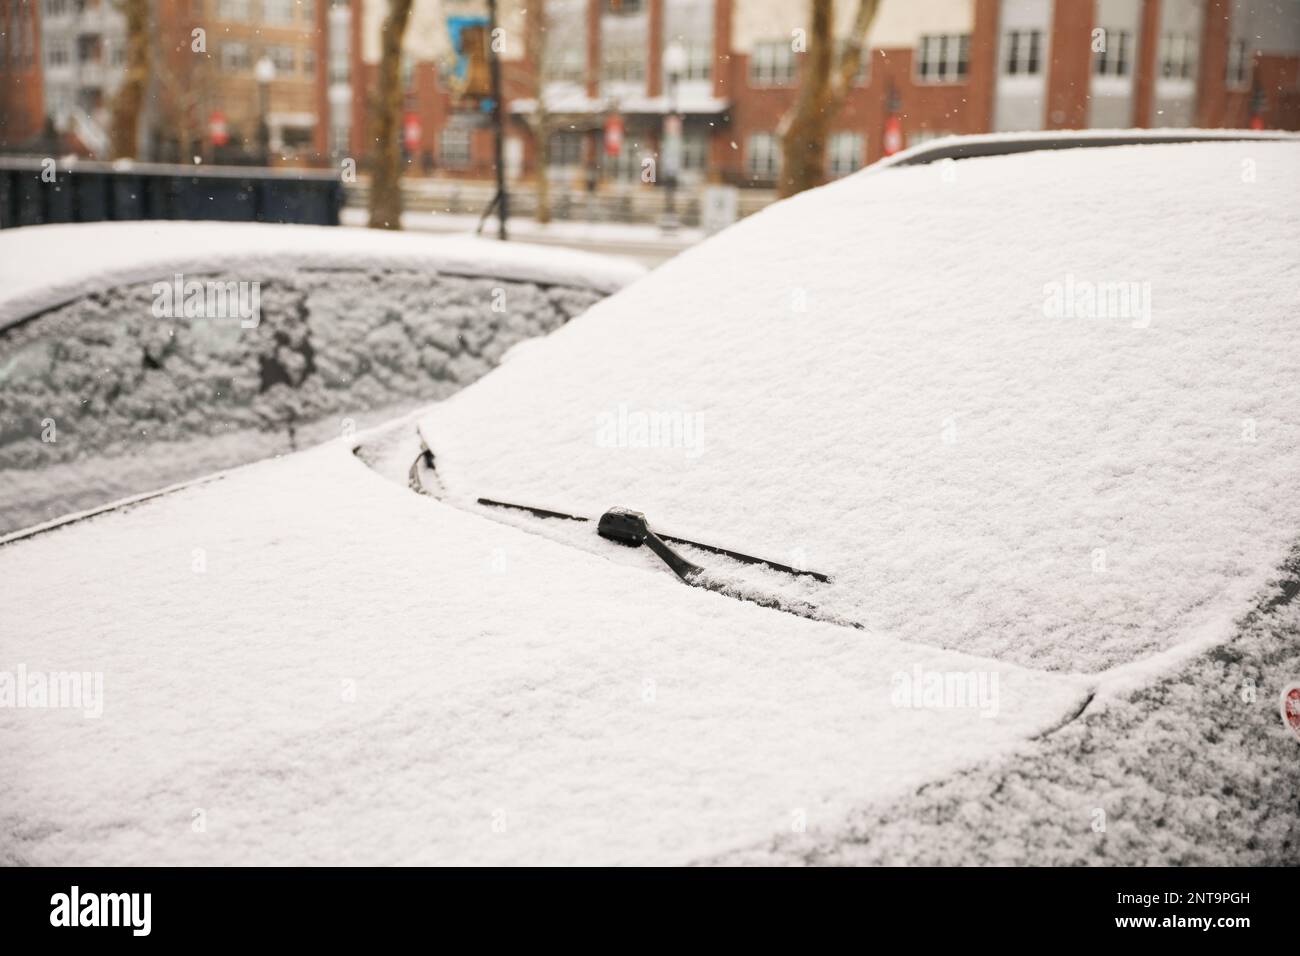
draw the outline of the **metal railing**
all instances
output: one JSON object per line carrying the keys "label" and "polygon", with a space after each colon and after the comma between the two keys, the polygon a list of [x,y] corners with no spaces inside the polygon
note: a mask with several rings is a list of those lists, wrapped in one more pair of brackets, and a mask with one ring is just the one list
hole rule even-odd
{"label": "metal railing", "polygon": [[338,225],[345,194],[337,173],[316,170],[233,167],[205,167],[146,163],[114,164],[81,160],[65,165],[53,159],[0,157],[0,228],[51,223],[155,219],[245,221]]}

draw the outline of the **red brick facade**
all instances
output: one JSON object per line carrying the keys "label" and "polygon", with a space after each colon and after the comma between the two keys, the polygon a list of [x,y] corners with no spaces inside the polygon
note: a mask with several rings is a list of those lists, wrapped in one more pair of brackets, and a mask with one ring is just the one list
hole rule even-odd
{"label": "red brick facade", "polygon": [[[935,83],[918,77],[916,46],[871,49],[864,79],[849,90],[831,131],[862,134],[864,164],[885,155],[885,131],[893,103],[906,143],[924,135],[991,131],[999,72],[1000,0],[972,0],[968,66],[965,77]],[[758,87],[750,83],[750,56],[731,47],[736,0],[716,0],[713,7],[713,95],[727,105],[713,120],[705,173],[706,180],[761,185],[746,169],[746,151],[754,133],[773,133],[798,94],[798,76],[789,85]],[[1053,0],[1040,129],[1067,129],[1087,127],[1094,58],[1091,45],[1095,5],[1087,0]],[[1251,92],[1229,89],[1224,79],[1229,43],[1230,0],[1205,0],[1196,110],[1199,126],[1246,127],[1253,121]],[[438,135],[454,107],[431,64],[418,67],[407,107],[419,117],[422,134],[421,151],[433,154],[439,176],[488,179],[493,165],[489,131],[475,130],[469,164],[448,169],[436,160]],[[1265,91],[1256,120],[1271,128],[1300,129],[1300,58],[1263,55],[1254,59],[1255,84]],[[1134,0],[1141,5],[1140,39],[1134,52],[1132,125],[1152,126],[1161,0]],[[662,96],[666,83],[659,55],[665,32],[665,0],[645,0],[647,58],[644,90],[647,97]],[[585,44],[587,58],[586,91],[593,101],[600,100],[601,18],[606,0],[587,0],[585,36],[573,40]],[[582,162],[594,167],[601,159],[601,114],[575,118],[572,128],[586,132]],[[507,98],[534,95],[535,85],[527,63],[505,63]],[[638,150],[657,151],[661,118],[626,117],[630,133],[636,123]],[[525,126],[514,120],[508,132],[524,140],[524,174],[535,175],[538,155]],[[353,141],[360,155],[365,156],[364,94],[358,91]],[[357,72],[372,89],[374,68],[366,65]]]}
{"label": "red brick facade", "polygon": [[38,0],[0,0],[0,117],[0,149],[17,149],[39,138],[45,126],[41,66],[40,22]]}

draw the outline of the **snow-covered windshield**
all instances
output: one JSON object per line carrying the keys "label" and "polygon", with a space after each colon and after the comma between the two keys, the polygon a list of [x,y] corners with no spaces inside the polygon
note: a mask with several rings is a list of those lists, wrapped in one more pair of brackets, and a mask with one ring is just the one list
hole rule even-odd
{"label": "snow-covered windshield", "polygon": [[[428,414],[420,424],[449,499],[471,508],[479,495],[593,517],[616,505],[644,512],[658,530],[830,573],[830,583],[769,573],[771,587],[883,633],[1045,668],[1095,671],[1179,644],[1241,606],[1300,533],[1300,500],[1287,492],[1300,472],[1300,325],[1294,320],[1295,249],[1300,246],[1300,145],[1240,142],[1043,152],[858,174],[762,211],[599,305]],[[614,555],[614,546],[572,522],[531,521],[536,531],[662,573],[649,556]]]}

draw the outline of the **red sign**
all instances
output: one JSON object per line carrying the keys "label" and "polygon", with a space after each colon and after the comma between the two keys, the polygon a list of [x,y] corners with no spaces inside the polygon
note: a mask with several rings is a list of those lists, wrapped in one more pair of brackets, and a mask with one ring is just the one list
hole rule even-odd
{"label": "red sign", "polygon": [[1283,689],[1281,700],[1281,714],[1284,725],[1300,739],[1300,682],[1291,684]]}
{"label": "red sign", "polygon": [[621,153],[624,134],[624,124],[621,116],[613,114],[606,119],[604,130],[604,146],[607,156],[618,157]]}
{"label": "red sign", "polygon": [[225,146],[229,140],[229,134],[225,114],[220,111],[214,111],[209,117],[209,133],[213,146]]}
{"label": "red sign", "polygon": [[414,151],[420,145],[422,133],[421,125],[415,113],[407,112],[403,121],[403,132],[404,142],[408,150]]}
{"label": "red sign", "polygon": [[884,156],[891,156],[903,149],[903,137],[900,118],[892,114],[886,119],[883,141]]}

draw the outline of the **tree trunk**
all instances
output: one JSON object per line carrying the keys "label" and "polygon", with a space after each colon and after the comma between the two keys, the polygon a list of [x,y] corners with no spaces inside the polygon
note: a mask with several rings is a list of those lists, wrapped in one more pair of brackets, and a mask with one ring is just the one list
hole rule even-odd
{"label": "tree trunk", "polygon": [[852,27],[841,54],[837,58],[835,51],[833,0],[810,0],[811,20],[807,69],[802,79],[799,98],[782,122],[782,164],[778,192],[782,198],[822,184],[826,177],[826,150],[828,130],[858,70],[863,53],[862,44],[879,5],[879,0],[860,0]]}
{"label": "tree trunk", "polygon": [[369,228],[400,229],[402,213],[400,127],[404,91],[401,86],[401,60],[403,40],[411,14],[412,0],[389,0],[389,9],[382,26],[377,98],[374,104],[372,129],[376,152],[371,178]]}
{"label": "tree trunk", "polygon": [[139,124],[150,76],[148,0],[122,0],[120,7],[126,22],[126,64],[123,82],[114,99],[111,115],[110,141],[113,158],[138,158],[139,146]]}
{"label": "tree trunk", "polygon": [[551,217],[547,155],[551,133],[549,119],[539,101],[540,114],[538,119],[536,137],[538,154],[536,198],[536,221],[541,224],[550,223]]}

